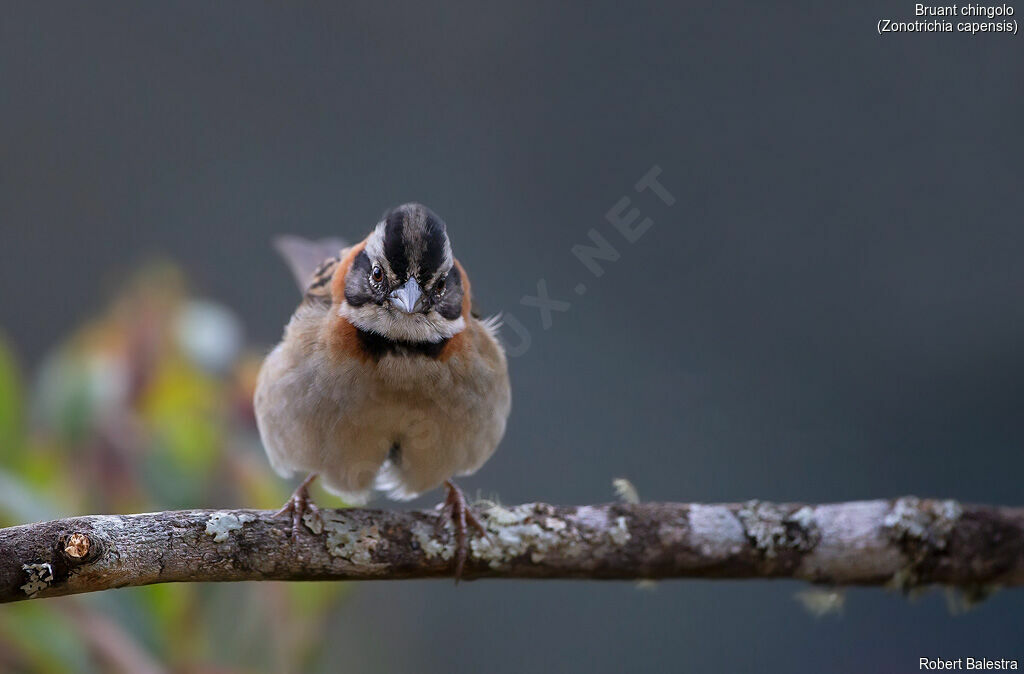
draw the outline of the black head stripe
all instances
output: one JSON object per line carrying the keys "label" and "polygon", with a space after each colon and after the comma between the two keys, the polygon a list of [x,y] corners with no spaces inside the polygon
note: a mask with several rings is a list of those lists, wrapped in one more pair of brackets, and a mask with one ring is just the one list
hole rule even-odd
{"label": "black head stripe", "polygon": [[444,294],[436,306],[437,312],[444,318],[450,320],[455,320],[461,315],[464,292],[461,276],[458,267],[453,266],[449,273],[446,281]]}
{"label": "black head stripe", "polygon": [[386,217],[383,246],[384,254],[392,271],[398,279],[405,279],[408,272],[408,263],[404,233],[404,228],[406,217],[405,209],[397,208],[390,211]]}
{"label": "black head stripe", "polygon": [[429,209],[425,209],[425,220],[423,226],[423,248],[419,264],[419,281],[425,285],[437,272],[444,261],[445,247],[447,237],[445,224],[433,213]]}
{"label": "black head stripe", "polygon": [[374,291],[370,286],[368,278],[372,265],[365,251],[361,251],[352,262],[345,280],[345,298],[347,303],[355,308],[376,299]]}

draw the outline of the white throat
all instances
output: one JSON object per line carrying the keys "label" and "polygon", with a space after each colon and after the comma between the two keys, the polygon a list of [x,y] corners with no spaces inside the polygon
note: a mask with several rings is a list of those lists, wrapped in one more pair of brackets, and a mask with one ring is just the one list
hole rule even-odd
{"label": "white throat", "polygon": [[397,341],[437,343],[454,336],[466,328],[464,317],[460,316],[454,320],[446,320],[433,310],[427,313],[406,313],[397,308],[370,303],[356,308],[343,301],[338,311],[339,315],[360,329],[378,334]]}

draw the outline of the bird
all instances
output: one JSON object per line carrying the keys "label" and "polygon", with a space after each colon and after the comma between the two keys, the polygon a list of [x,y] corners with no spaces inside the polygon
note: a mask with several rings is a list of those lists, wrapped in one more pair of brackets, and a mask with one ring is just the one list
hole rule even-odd
{"label": "bird", "polygon": [[254,395],[254,409],[260,437],[273,469],[285,479],[297,473],[307,475],[277,516],[292,516],[292,541],[296,540],[303,516],[321,517],[308,488],[318,476],[324,488],[352,505],[363,505],[378,491],[395,500],[407,500],[442,486],[447,490],[438,523],[452,522],[456,537],[455,578],[460,579],[467,556],[467,522],[484,536],[488,535],[452,478],[475,473],[495,451],[504,434],[511,406],[511,391],[506,354],[498,338],[501,317],[480,318],[473,310],[470,281],[465,269],[453,255],[446,223],[425,205],[411,202],[388,210],[361,243],[346,247],[339,238],[312,242],[295,236],[280,237],[275,243],[302,289],[303,298],[285,328],[283,338],[261,364]]}

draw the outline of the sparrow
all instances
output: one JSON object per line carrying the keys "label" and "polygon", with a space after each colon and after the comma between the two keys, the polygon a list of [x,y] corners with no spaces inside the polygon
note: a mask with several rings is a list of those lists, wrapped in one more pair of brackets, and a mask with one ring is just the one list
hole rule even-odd
{"label": "sparrow", "polygon": [[498,340],[499,317],[481,319],[473,312],[468,274],[453,254],[445,223],[427,207],[413,202],[390,209],[362,242],[346,248],[337,238],[315,243],[284,236],[276,244],[303,289],[303,298],[285,328],[283,339],[262,362],[253,400],[260,437],[273,469],[283,477],[302,472],[308,475],[278,514],[291,513],[294,537],[304,514],[320,515],[307,490],[318,475],[326,489],[353,505],[365,504],[375,490],[394,500],[408,500],[444,484],[448,493],[441,508],[454,525],[456,535],[455,578],[460,578],[467,554],[467,522],[487,535],[451,478],[475,473],[493,453],[503,436],[510,410],[511,395],[506,356]]}

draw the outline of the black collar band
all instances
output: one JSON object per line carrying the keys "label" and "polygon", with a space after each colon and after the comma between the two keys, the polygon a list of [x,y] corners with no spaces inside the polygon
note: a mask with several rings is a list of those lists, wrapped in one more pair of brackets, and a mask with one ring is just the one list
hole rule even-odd
{"label": "black collar band", "polygon": [[449,341],[448,337],[439,342],[393,340],[379,334],[357,328],[357,336],[364,350],[377,360],[386,355],[409,356],[425,356],[431,358],[437,358]]}

